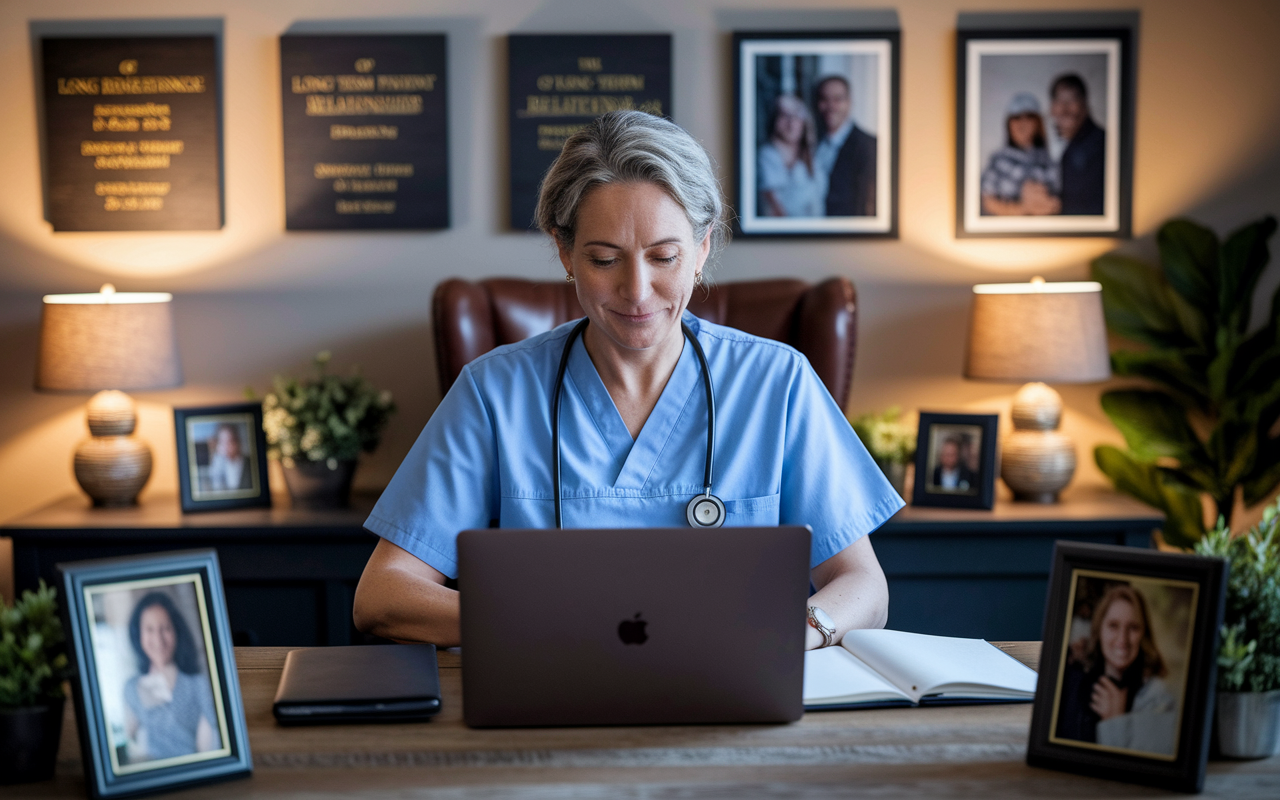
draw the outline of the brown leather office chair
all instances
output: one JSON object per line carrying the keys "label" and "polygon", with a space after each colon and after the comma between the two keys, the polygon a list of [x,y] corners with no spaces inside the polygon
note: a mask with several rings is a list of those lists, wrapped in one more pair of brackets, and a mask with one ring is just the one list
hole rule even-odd
{"label": "brown leather office chair", "polygon": [[[791,278],[718,284],[706,291],[695,289],[688,311],[705,320],[792,345],[804,353],[840,407],[845,409],[851,385],[856,343],[856,290],[851,282],[843,278],[831,278],[815,285]],[[517,342],[584,315],[573,286],[562,281],[540,282],[509,278],[495,278],[473,282],[455,278],[439,283],[434,295],[433,310],[437,361],[442,392],[447,392],[466,363],[498,346]]]}

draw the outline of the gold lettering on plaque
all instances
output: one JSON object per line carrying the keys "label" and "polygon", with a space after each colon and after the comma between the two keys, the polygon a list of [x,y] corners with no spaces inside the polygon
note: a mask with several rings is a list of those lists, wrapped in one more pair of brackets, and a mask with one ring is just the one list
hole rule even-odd
{"label": "gold lettering on plaque", "polygon": [[101,93],[105,95],[156,94],[192,94],[206,92],[205,77],[200,75],[179,76],[104,76],[101,80]]}
{"label": "gold lettering on plaque", "polygon": [[133,75],[137,73],[138,67],[138,61],[135,59],[126,59],[119,62],[118,69],[121,75]]}
{"label": "gold lettering on plaque", "polygon": [[89,77],[87,78],[57,78],[58,94],[63,95],[100,95],[100,84],[98,78]]}
{"label": "gold lettering on plaque", "polygon": [[578,67],[581,72],[598,72],[602,71],[602,59],[598,57],[578,57]]}
{"label": "gold lettering on plaque", "polygon": [[135,195],[161,196],[166,195],[170,192],[171,186],[170,182],[122,181],[101,181],[95,183],[95,195],[104,196],[112,195],[116,196]]}
{"label": "gold lettering on plaque", "polygon": [[311,116],[409,115],[423,114],[423,101],[421,95],[317,95],[313,94],[306,97],[306,115]]}
{"label": "gold lettering on plaque", "polygon": [[313,168],[314,177],[318,179],[349,178],[367,178],[372,176],[372,166],[368,164],[336,163],[316,163]]}
{"label": "gold lettering on plaque", "polygon": [[393,140],[398,139],[398,126],[380,125],[366,125],[362,126],[340,125],[330,125],[330,140],[374,140],[378,139]]}
{"label": "gold lettering on plaque", "polygon": [[318,92],[329,93],[334,91],[336,83],[333,76],[307,75],[295,76],[291,78],[291,89],[294,94],[309,94]]}
{"label": "gold lettering on plaque", "polygon": [[337,78],[338,91],[345,92],[369,92],[375,90],[375,77],[371,75],[338,75]]}
{"label": "gold lettering on plaque", "polygon": [[364,193],[393,192],[398,191],[398,181],[394,179],[372,180],[342,178],[333,181],[333,191],[341,193],[345,192]]}
{"label": "gold lettering on plaque", "polygon": [[336,211],[340,214],[391,214],[395,212],[396,204],[394,200],[344,200],[338,199],[336,203]]}
{"label": "gold lettering on plaque", "polygon": [[356,60],[354,65],[355,71],[359,73],[367,73],[372,71],[376,63],[373,58],[363,58]]}
{"label": "gold lettering on plaque", "polygon": [[95,158],[94,168],[100,170],[163,169],[170,168],[170,155],[100,155]]}
{"label": "gold lettering on plaque", "polygon": [[437,76],[433,74],[407,74],[403,75],[391,74],[377,75],[377,90],[389,92],[433,91]]}
{"label": "gold lettering on plaque", "polygon": [[378,177],[389,178],[387,177],[404,178],[412,177],[414,173],[414,168],[412,163],[378,163],[374,165],[373,174]]}
{"label": "gold lettering on plaque", "polygon": [[104,198],[104,211],[153,211],[163,209],[164,199],[158,196],[124,196],[124,197],[109,195]]}

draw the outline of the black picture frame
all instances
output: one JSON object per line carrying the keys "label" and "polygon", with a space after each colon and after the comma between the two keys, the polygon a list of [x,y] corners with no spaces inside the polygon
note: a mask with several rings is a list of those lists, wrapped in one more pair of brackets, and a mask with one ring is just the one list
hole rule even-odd
{"label": "black picture frame", "polygon": [[[1136,72],[1132,28],[1070,28],[1056,29],[958,31],[956,54],[956,237],[1094,237],[1127,238],[1131,237]],[[984,171],[991,169],[992,185],[1000,186],[995,160],[1000,147],[1010,145],[1009,112],[1021,108],[1040,117],[1042,160],[1027,172],[1045,170],[1046,180],[1057,180],[1057,212],[1003,215],[984,212],[982,188]],[[1050,89],[1065,75],[1075,75],[1085,88],[1087,112],[1096,125],[1077,130],[1075,146],[1063,138],[1051,119]],[[1070,178],[1062,173],[1062,162],[1068,159],[1076,165]],[[1018,169],[1007,174],[1005,182],[1014,182]],[[1016,102],[1027,94],[1035,104]],[[1020,189],[1012,203],[1024,203]],[[992,58],[988,68],[981,59]]]}
{"label": "black picture frame", "polygon": [[[207,549],[57,564],[64,599],[62,615],[76,676],[71,680],[87,789],[92,798],[117,798],[169,791],[177,788],[250,776],[252,761],[217,553]],[[169,703],[181,692],[198,708],[191,752],[154,755],[139,743],[146,742],[145,723],[137,719],[132,736],[128,731],[133,706],[145,707],[144,694],[155,700],[157,689],[140,687],[144,676],[137,662],[148,657],[133,627],[143,628],[152,609],[162,609],[173,634],[172,662],[178,667],[177,682],[169,690]],[[164,737],[166,748],[181,748],[175,737]]]}
{"label": "black picture frame", "polygon": [[[735,153],[735,235],[747,237],[864,237],[894,239],[898,237],[898,162],[899,144],[900,30],[861,31],[737,32],[733,34]],[[812,164],[805,170],[799,160],[789,167],[779,161],[774,167],[790,171],[801,166],[798,184],[789,173],[785,180],[795,188],[788,199],[768,198],[760,187],[761,159],[765,153],[772,103],[786,93],[800,100],[816,140]],[[850,114],[855,126],[836,149],[824,149],[822,126],[815,109],[819,88],[832,77],[842,78],[853,95]],[[840,191],[833,196],[829,176],[837,168],[850,179],[839,183]],[[859,123],[874,125],[874,136],[865,132]],[[843,68],[827,66],[839,59],[846,60]],[[783,215],[762,213],[764,204]],[[864,94],[873,94],[871,100],[859,101]]]}
{"label": "black picture frame", "polygon": [[[1219,631],[1223,618],[1227,564],[1221,559],[1124,547],[1056,542],[1046,606],[1040,668],[1027,754],[1027,764],[1188,792],[1200,792],[1203,785],[1210,738]],[[1063,705],[1063,693],[1079,686],[1078,698],[1093,685],[1081,679],[1093,639],[1088,639],[1083,651],[1073,650],[1071,639],[1079,615],[1090,602],[1090,615],[1110,614],[1107,595],[1126,585],[1140,596],[1143,639],[1141,648],[1143,682],[1133,704],[1159,709],[1161,705],[1143,700],[1142,693],[1160,677],[1159,688],[1177,705],[1163,716],[1136,716],[1135,709],[1095,724],[1093,742],[1087,741],[1086,726],[1074,724],[1079,715]],[[1167,674],[1146,676],[1147,633]],[[1180,682],[1170,672],[1170,664],[1180,664]],[[1155,592],[1165,595],[1162,603],[1151,602]],[[1190,640],[1177,647],[1179,631]],[[1110,584],[1100,599],[1093,596]],[[1116,723],[1105,733],[1101,726]],[[1108,624],[1105,618],[1093,630]],[[1152,620],[1161,622],[1158,633]]]}
{"label": "black picture frame", "polygon": [[[919,420],[912,504],[918,506],[989,509],[994,506],[995,482],[998,471],[997,459],[998,415],[946,413],[921,411]],[[949,440],[957,440],[959,464],[953,469],[959,474],[940,480],[933,479],[942,467],[938,462]],[[944,485],[951,481],[957,482],[951,488]],[[978,461],[976,467],[971,463],[975,455]]]}
{"label": "black picture frame", "polygon": [[[271,503],[267,464],[267,447],[263,425],[261,403],[240,403],[224,405],[174,409],[175,432],[181,507],[184,513],[238,508],[269,507]],[[212,477],[200,471],[210,466],[208,436],[221,436],[221,427],[230,427],[237,436],[244,463],[237,475],[239,481],[235,487],[217,486]]]}

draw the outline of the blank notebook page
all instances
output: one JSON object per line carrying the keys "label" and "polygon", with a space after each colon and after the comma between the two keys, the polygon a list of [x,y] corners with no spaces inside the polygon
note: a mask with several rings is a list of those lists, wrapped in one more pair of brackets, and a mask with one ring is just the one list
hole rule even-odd
{"label": "blank notebook page", "polygon": [[1037,673],[983,640],[931,636],[891,630],[853,630],[844,637],[843,644],[876,671],[910,682],[905,688],[915,694],[927,693],[933,687],[949,684],[963,684],[1009,688],[1034,694],[1036,686]]}

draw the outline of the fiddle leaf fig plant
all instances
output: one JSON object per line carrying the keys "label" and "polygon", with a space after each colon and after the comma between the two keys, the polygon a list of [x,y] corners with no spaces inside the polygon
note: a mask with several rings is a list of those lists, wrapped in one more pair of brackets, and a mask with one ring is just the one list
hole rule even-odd
{"label": "fiddle leaf fig plant", "polygon": [[1126,255],[1106,254],[1092,262],[1092,277],[1101,284],[1105,317],[1110,331],[1144,347],[1114,351],[1111,366],[1116,375],[1146,379],[1150,387],[1113,390],[1102,395],[1102,408],[1124,437],[1127,450],[1104,444],[1095,449],[1095,461],[1118,489],[1166,513],[1163,535],[1168,543],[1188,547],[1205,535],[1202,496],[1208,496],[1229,527],[1238,493],[1247,508],[1265,501],[1280,481],[1280,290],[1272,297],[1268,317],[1255,325],[1252,314],[1258,282],[1270,259],[1268,241],[1278,227],[1274,216],[1248,224],[1221,241],[1213,231],[1188,220],[1177,219],[1164,224],[1156,235],[1162,266],[1158,269]]}

